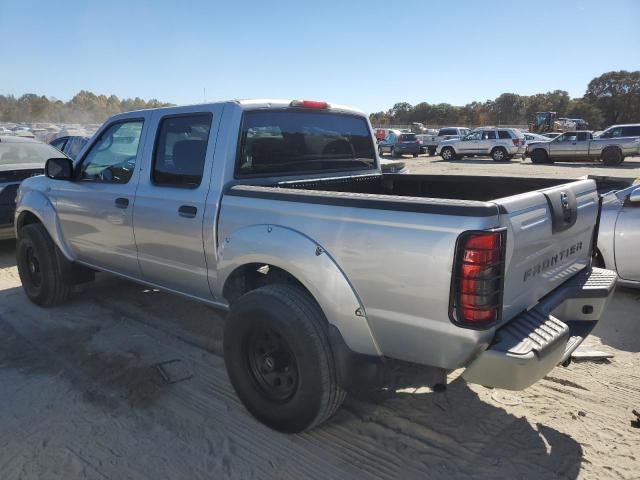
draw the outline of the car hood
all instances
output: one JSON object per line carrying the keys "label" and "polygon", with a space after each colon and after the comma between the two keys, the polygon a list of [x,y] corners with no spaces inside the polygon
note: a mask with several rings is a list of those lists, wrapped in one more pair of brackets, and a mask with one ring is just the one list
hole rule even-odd
{"label": "car hood", "polygon": [[44,163],[10,163],[6,164],[0,163],[0,172],[12,171],[27,170],[44,169]]}

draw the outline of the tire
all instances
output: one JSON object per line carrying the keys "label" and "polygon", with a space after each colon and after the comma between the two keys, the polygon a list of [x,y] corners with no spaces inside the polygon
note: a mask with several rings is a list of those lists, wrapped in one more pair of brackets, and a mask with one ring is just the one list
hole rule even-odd
{"label": "tire", "polygon": [[327,321],[316,302],[300,287],[281,284],[272,284],[248,292],[233,303],[225,326],[223,347],[227,373],[238,396],[249,412],[260,421],[273,429],[287,433],[296,433],[311,429],[329,419],[341,405],[346,394],[339,384],[333,355],[328,338]]}
{"label": "tire", "polygon": [[61,253],[42,224],[30,224],[25,226],[20,230],[16,247],[16,258],[19,275],[26,295],[33,303],[45,307],[59,305],[69,299],[73,291],[73,285],[64,280],[61,265],[63,258]]}
{"label": "tire", "polygon": [[531,154],[531,162],[535,164],[542,164],[549,163],[549,161],[548,156],[544,150],[538,149],[534,150]]}
{"label": "tire", "polygon": [[391,157],[395,158],[396,156],[397,158],[397,155],[394,148],[392,147],[391,146],[390,153]]}
{"label": "tire", "polygon": [[429,157],[430,156],[434,156],[436,152],[436,148],[429,147],[428,150]]}
{"label": "tire", "polygon": [[440,153],[441,158],[448,161],[452,160],[456,158],[455,150],[451,147],[443,147]]}
{"label": "tire", "polygon": [[413,158],[419,157],[417,156],[420,154],[415,153],[411,155],[413,155]]}
{"label": "tire", "polygon": [[496,147],[491,151],[491,155],[492,159],[496,162],[499,162],[508,161],[508,154],[506,150],[502,147]]}
{"label": "tire", "polygon": [[609,166],[616,166],[622,163],[624,159],[620,150],[616,148],[606,148],[601,154],[603,164]]}
{"label": "tire", "polygon": [[383,152],[381,147],[379,147],[378,150],[379,157],[382,157],[383,156]]}

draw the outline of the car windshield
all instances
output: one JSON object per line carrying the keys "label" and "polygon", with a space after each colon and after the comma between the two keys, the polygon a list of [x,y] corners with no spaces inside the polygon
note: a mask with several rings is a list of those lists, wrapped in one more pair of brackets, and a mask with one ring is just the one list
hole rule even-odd
{"label": "car windshield", "polygon": [[325,112],[314,112],[291,110],[284,111],[249,111],[244,115],[238,171],[239,175],[253,175],[268,174],[287,175],[312,171],[356,169],[376,169],[376,155],[372,138],[366,118],[360,116]]}
{"label": "car windshield", "polygon": [[0,165],[38,163],[43,165],[48,158],[64,156],[58,150],[46,144],[31,142],[0,142]]}

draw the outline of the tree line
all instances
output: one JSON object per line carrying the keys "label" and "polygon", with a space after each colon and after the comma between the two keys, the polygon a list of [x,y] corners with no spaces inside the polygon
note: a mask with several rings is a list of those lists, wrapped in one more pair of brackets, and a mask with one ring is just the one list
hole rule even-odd
{"label": "tree line", "polygon": [[455,106],[447,103],[431,104],[424,102],[414,105],[404,102],[395,104],[392,108],[385,112],[372,113],[369,118],[374,126],[395,125],[408,125],[414,122],[419,122],[429,126],[462,125],[469,126],[500,125],[528,125],[537,111],[554,111],[561,117],[586,119],[592,129],[601,129],[617,123],[640,123],[640,71],[613,71],[602,74],[590,81],[582,98],[570,98],[568,92],[560,90],[528,96],[511,93],[503,93],[495,99],[482,102],[475,101],[463,106]]}
{"label": "tree line", "polygon": [[0,121],[11,122],[39,122],[62,123],[101,123],[108,118],[113,115],[127,111],[168,106],[173,105],[154,99],[146,101],[138,97],[121,99],[114,95],[97,95],[83,89],[67,102],[31,93],[25,94],[17,98],[12,95],[0,95]]}

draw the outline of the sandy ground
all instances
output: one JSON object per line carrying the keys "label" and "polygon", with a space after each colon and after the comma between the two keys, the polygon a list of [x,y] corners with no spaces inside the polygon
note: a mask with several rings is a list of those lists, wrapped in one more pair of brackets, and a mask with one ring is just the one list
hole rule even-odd
{"label": "sandy ground", "polygon": [[[272,432],[249,416],[235,396],[225,373],[220,340],[224,321],[212,308],[102,274],[66,306],[45,310],[32,305],[22,292],[14,261],[14,241],[0,242],[0,479],[202,479],[206,478],[293,479],[535,478],[640,478],[640,430],[631,426],[632,409],[640,409],[640,291],[620,288],[588,343],[615,355],[611,361],[573,363],[567,368],[557,367],[547,378],[523,392],[508,392],[467,385],[452,373],[446,394],[423,390],[370,395],[365,398],[351,398],[328,424],[310,433],[288,436]],[[479,160],[461,167],[495,174],[503,169],[526,169],[532,165],[501,165]],[[156,364],[171,360],[184,380],[167,385],[158,374]],[[422,157],[414,162],[431,171],[442,163]]]}

